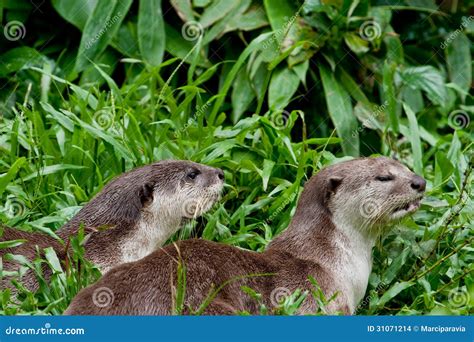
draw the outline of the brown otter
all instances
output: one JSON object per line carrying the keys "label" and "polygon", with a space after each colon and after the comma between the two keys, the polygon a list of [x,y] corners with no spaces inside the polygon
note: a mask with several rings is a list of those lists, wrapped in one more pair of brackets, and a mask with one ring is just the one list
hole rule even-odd
{"label": "brown otter", "polygon": [[[183,220],[196,217],[209,210],[218,199],[223,186],[224,175],[222,170],[189,161],[167,160],[136,168],[119,176],[110,182],[66,224],[56,232],[59,237],[66,241],[83,225],[87,234],[85,243],[86,257],[100,268],[103,273],[115,265],[140,259],[160,247],[181,227]],[[9,253],[25,255],[31,261],[36,255],[36,246],[43,248],[52,246],[60,258],[65,258],[65,244],[49,236],[38,233],[29,233],[10,228],[5,228],[0,241],[23,239],[28,241],[18,247],[0,250],[0,256]],[[29,288],[34,289],[36,285],[36,279],[32,272],[28,272],[21,281]],[[19,265],[4,260],[4,270],[16,271]],[[2,279],[2,287],[8,286],[10,280]]]}
{"label": "brown otter", "polygon": [[[372,247],[390,222],[415,211],[419,206],[426,184],[424,179],[414,174],[399,162],[384,157],[358,159],[333,165],[322,170],[310,179],[305,186],[298,203],[295,215],[288,228],[271,242],[265,252],[260,253],[244,250],[228,245],[198,239],[182,241],[159,250],[136,262],[128,263],[114,268],[95,284],[81,291],[74,299],[65,313],[84,315],[165,315],[173,312],[177,283],[177,269],[185,269],[185,314],[191,314],[204,302],[209,294],[219,288],[214,299],[205,309],[204,314],[233,314],[244,311],[253,314],[259,313],[259,304],[242,290],[242,286],[246,286],[261,294],[263,303],[268,308],[272,309],[278,306],[278,292],[290,293],[298,289],[307,290],[314,289],[307,276],[313,276],[328,299],[338,291],[337,297],[325,307],[329,313],[341,312],[347,314],[353,313],[365,293],[372,264]],[[299,308],[298,314],[314,313],[318,306],[313,296],[308,296]],[[105,294],[108,300],[99,301]]]}

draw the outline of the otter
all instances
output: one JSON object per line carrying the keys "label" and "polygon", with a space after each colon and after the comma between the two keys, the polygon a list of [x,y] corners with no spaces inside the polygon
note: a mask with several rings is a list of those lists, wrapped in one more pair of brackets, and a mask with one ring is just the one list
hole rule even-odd
{"label": "otter", "polygon": [[[167,315],[175,312],[176,294],[181,285],[177,280],[184,269],[185,291],[183,314],[197,313],[197,308],[207,300],[213,298],[201,313],[212,315],[228,315],[243,312],[258,315],[260,304],[242,290],[242,286],[248,287],[260,294],[262,303],[273,312],[282,304],[277,300],[282,294],[288,294],[297,290],[310,291],[314,289],[309,276],[313,277],[327,298],[337,295],[325,308],[327,313],[353,314],[365,293],[372,264],[372,250],[376,241],[387,229],[391,223],[417,210],[426,186],[425,180],[397,161],[385,157],[357,159],[340,163],[324,168],[306,183],[298,202],[295,214],[286,230],[275,238],[262,253],[245,250],[232,246],[200,239],[185,240],[158,250],[139,261],[124,264],[111,270],[97,283],[80,291],[64,313],[71,315]],[[296,314],[310,314],[318,311],[318,302],[310,295],[305,298]]]}
{"label": "otter", "polygon": [[[188,161],[174,160],[166,160],[133,169],[117,177],[110,182],[68,222],[55,233],[65,242],[83,226],[86,236],[84,244],[86,258],[96,265],[103,274],[115,265],[140,259],[164,244],[182,225],[184,221],[197,217],[208,211],[218,201],[224,182],[223,170]],[[46,247],[53,247],[60,258],[64,260],[67,254],[67,244],[45,234],[26,232],[4,226],[1,241],[23,239],[28,241],[17,247],[0,250],[0,257],[7,253],[20,254],[32,260],[37,256],[36,245],[42,250]],[[30,271],[21,280],[26,287],[34,290],[37,285],[35,275]],[[4,260],[4,269],[8,271],[17,271],[20,265]],[[8,286],[9,280],[4,278],[1,283],[2,287]]]}

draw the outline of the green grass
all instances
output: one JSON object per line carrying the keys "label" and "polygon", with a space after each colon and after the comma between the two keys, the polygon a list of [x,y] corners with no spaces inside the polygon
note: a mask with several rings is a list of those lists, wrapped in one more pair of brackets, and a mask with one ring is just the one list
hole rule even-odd
{"label": "green grass", "polygon": [[[472,89],[472,26],[461,26],[469,10],[460,6],[452,13],[442,8],[396,10],[363,2],[353,9],[338,5],[318,7],[311,3],[293,9],[293,2],[280,0],[280,6],[242,1],[237,7],[216,9],[211,5],[179,9],[182,16],[202,24],[202,36],[192,41],[183,36],[176,8],[163,1],[163,22],[148,23],[147,7],[116,8],[112,1],[109,8],[70,8],[60,1],[45,4],[43,17],[34,16],[28,1],[19,1],[24,7],[8,2],[1,11],[5,23],[18,19],[26,28],[25,38],[0,43],[0,199],[0,219],[5,225],[52,234],[69,219],[113,177],[136,166],[168,158],[189,159],[224,169],[226,177],[225,195],[215,210],[181,230],[174,239],[197,236],[261,252],[272,238],[288,226],[305,180],[325,165],[350,156],[380,154],[394,156],[428,180],[427,194],[418,213],[393,228],[374,250],[374,265],[366,297],[356,314],[472,314],[474,302],[473,198],[472,194],[473,134],[469,121],[474,112]],[[57,268],[50,286],[42,284],[38,294],[26,293],[14,300],[6,291],[1,292],[1,314],[60,314],[77,291],[98,276],[97,271],[81,258],[78,244],[77,258],[68,269],[51,258],[45,262]],[[120,18],[87,50],[87,45],[103,27],[107,13],[120,13]],[[380,32],[371,40],[359,33],[363,23],[375,21]],[[282,314],[293,314],[302,293],[293,296]],[[153,24],[155,36],[147,37],[145,28]],[[69,39],[61,31],[64,27],[74,31]],[[285,24],[297,12],[300,20]]]}

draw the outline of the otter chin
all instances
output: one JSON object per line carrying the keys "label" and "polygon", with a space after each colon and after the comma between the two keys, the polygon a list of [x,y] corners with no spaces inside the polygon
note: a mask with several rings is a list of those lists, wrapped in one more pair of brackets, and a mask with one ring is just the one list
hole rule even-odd
{"label": "otter chin", "polygon": [[[142,258],[163,245],[182,225],[182,217],[196,218],[209,210],[218,200],[224,184],[224,174],[222,170],[190,161],[174,160],[166,160],[139,167],[120,175],[111,181],[67,223],[55,233],[65,242],[76,234],[82,224],[87,235],[84,244],[86,258],[93,262],[104,273],[114,266]],[[67,256],[66,245],[48,236],[38,233],[27,233],[16,229],[6,228],[1,241],[24,239],[28,242],[14,248],[0,250],[0,257],[6,253],[21,254],[31,260],[36,257],[36,247],[44,248],[52,246],[61,260],[65,260]],[[30,270],[22,277],[22,281],[29,289],[35,289],[37,285],[36,278]],[[19,265],[5,261],[4,268],[10,271],[19,270]],[[9,286],[9,279],[2,279],[2,287]],[[193,208],[192,203],[196,204]]]}
{"label": "otter chin", "polygon": [[[372,267],[372,249],[380,236],[386,232],[392,221],[412,213],[418,208],[427,183],[399,162],[385,157],[374,158],[362,158],[335,164],[321,170],[306,183],[299,199],[295,214],[286,230],[272,240],[262,254],[220,243],[197,239],[182,241],[154,252],[141,260],[125,264],[114,268],[95,284],[82,290],[74,299],[65,313],[79,315],[172,315],[176,299],[176,291],[182,270],[186,270],[186,284],[183,314],[192,314],[214,294],[214,298],[205,308],[204,314],[215,315],[228,315],[242,313],[259,314],[262,304],[272,313],[281,306],[280,299],[300,289],[309,293],[300,306],[296,314],[313,314],[322,309],[329,314],[341,313],[353,314],[365,293]],[[98,291],[105,288],[112,294],[114,299],[107,307],[93,304]],[[315,279],[326,298],[334,298],[323,308],[319,307],[319,301],[310,294],[315,290],[310,278]],[[260,303],[243,290],[244,285],[261,295]]]}
{"label": "otter chin", "polygon": [[391,214],[390,219],[394,221],[403,218],[408,215],[413,213],[418,210],[421,204],[421,202],[422,196],[419,196],[413,200],[407,201],[406,204],[400,206],[395,208]]}

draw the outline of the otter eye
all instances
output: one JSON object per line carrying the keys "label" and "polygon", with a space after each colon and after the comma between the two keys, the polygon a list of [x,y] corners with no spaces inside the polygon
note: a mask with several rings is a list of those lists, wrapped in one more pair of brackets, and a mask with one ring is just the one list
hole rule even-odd
{"label": "otter eye", "polygon": [[378,176],[377,175],[376,180],[380,181],[385,182],[389,181],[394,180],[394,176],[390,175],[385,175],[387,176]]}
{"label": "otter eye", "polygon": [[200,171],[196,170],[192,170],[194,171],[189,172],[187,175],[188,178],[194,180],[200,173]]}

